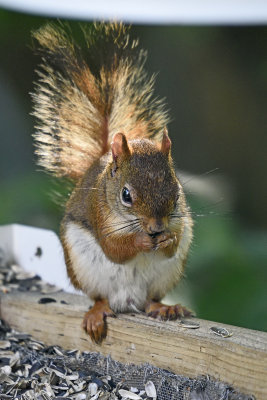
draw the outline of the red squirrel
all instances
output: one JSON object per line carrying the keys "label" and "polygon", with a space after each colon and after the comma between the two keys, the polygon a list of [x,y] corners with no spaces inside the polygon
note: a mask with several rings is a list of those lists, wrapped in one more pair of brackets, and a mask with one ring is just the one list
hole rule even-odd
{"label": "red squirrel", "polygon": [[95,301],[94,305],[84,316],[83,327],[94,342],[99,343],[106,337],[107,331],[106,317],[121,312],[144,312],[149,316],[166,320],[192,315],[191,311],[180,305],[167,306],[159,302],[182,278],[191,241],[193,223],[181,183],[176,175],[171,154],[171,142],[167,130],[168,116],[161,101],[152,98],[154,78],[149,78],[144,69],[145,52],[138,49],[136,40],[130,41],[128,29],[121,23],[97,23],[84,32],[87,48],[88,63],[83,57],[80,49],[63,27],[50,23],[34,33],[43,60],[38,73],[39,77],[33,97],[34,103],[34,114],[38,121],[34,137],[40,165],[55,176],[68,178],[76,185],[66,204],[60,235],[63,246],[68,275],[74,287],[81,290]]}

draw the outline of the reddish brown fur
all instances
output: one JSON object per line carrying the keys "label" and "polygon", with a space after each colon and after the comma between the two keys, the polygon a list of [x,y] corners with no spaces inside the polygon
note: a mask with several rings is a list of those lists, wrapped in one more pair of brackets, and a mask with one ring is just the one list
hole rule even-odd
{"label": "reddish brown fur", "polygon": [[[114,23],[112,24],[94,24],[95,38],[104,36],[103,42],[99,44],[105,46],[105,35],[114,51],[113,58],[101,64],[100,69],[97,74],[92,72],[93,65],[87,65],[74,42],[60,26],[48,24],[33,34],[34,38],[38,41],[43,58],[43,62],[38,73],[40,79],[33,94],[34,104],[34,115],[39,121],[34,136],[40,165],[56,176],[65,176],[77,181],[97,159],[109,151],[113,135],[118,132],[125,132],[128,139],[160,137],[168,121],[168,117],[161,102],[150,97],[153,90],[154,80],[146,76],[143,65],[145,57],[143,52],[136,51],[136,42],[132,43],[129,39],[127,29],[123,24]],[[89,53],[93,44],[93,39],[85,33]],[[112,52],[110,47],[107,54]]]}

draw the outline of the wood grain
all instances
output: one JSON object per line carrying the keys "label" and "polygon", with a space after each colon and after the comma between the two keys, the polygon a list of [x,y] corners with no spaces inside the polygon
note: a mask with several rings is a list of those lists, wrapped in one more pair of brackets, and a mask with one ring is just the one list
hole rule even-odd
{"label": "wood grain", "polygon": [[[84,313],[88,310],[89,300],[83,296],[72,295],[61,292],[55,294],[45,295],[38,293],[15,292],[1,295],[1,304],[0,311],[1,317],[17,330],[29,333],[49,345],[59,345],[67,349],[79,349],[83,351],[98,351],[105,355],[111,355],[113,359],[123,362],[132,362],[136,364],[147,362],[175,373],[195,377],[202,375],[208,375],[215,379],[223,381],[247,394],[252,394],[259,400],[267,399],[267,333],[255,331],[208,321],[193,319],[200,324],[200,329],[188,329],[181,326],[178,321],[170,321],[166,322],[158,321],[141,314],[132,315],[128,314],[121,314],[116,318],[108,318],[108,336],[101,346],[93,344],[90,339],[81,329],[81,323]],[[227,328],[232,334],[231,338],[222,338],[209,331],[212,326]],[[45,304],[38,304],[40,297],[53,297],[57,302]]]}

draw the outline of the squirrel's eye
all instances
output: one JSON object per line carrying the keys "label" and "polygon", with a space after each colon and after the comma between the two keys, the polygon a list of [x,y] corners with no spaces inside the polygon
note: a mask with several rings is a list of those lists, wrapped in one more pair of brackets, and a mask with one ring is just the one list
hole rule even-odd
{"label": "squirrel's eye", "polygon": [[132,199],[131,197],[130,190],[126,187],[125,186],[122,190],[121,195],[121,199],[123,204],[128,207],[131,207],[132,203]]}

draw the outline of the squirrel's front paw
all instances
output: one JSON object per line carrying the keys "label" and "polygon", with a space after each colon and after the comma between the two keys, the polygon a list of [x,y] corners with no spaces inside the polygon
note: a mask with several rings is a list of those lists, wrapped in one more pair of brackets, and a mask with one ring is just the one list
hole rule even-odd
{"label": "squirrel's front paw", "polygon": [[172,256],[176,249],[178,245],[178,238],[176,233],[167,231],[162,233],[154,235],[150,235],[144,232],[141,232],[136,235],[135,244],[136,248],[140,251],[146,251],[157,250],[161,249],[165,251],[167,256]]}
{"label": "squirrel's front paw", "polygon": [[177,234],[174,232],[164,232],[158,235],[153,239],[154,243],[154,250],[162,249],[171,248],[177,247],[178,243],[178,241]]}
{"label": "squirrel's front paw", "polygon": [[106,316],[115,316],[114,312],[110,308],[107,300],[97,300],[94,305],[85,315],[83,320],[82,327],[91,338],[93,342],[99,344],[106,338],[107,334],[107,327]]}
{"label": "squirrel's front paw", "polygon": [[140,251],[148,251],[152,250],[154,245],[153,240],[151,236],[144,232],[140,232],[136,234],[135,240],[135,244],[136,248]]}

